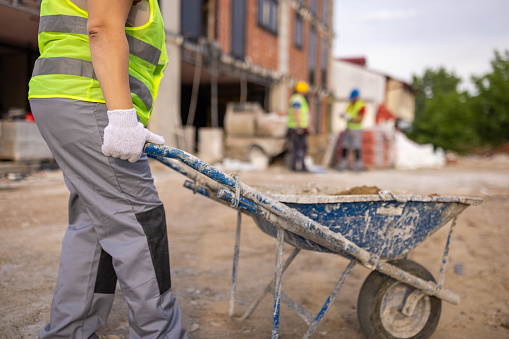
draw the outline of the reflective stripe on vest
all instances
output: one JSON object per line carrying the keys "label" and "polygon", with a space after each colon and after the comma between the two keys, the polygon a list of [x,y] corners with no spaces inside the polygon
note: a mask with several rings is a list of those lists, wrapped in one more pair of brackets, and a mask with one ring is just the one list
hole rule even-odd
{"label": "reflective stripe on vest", "polygon": [[[62,74],[78,76],[89,78],[97,80],[93,67],[92,62],[84,60],[64,57],[56,57],[52,58],[40,58],[36,60],[34,70],[32,76],[58,74]],[[145,104],[147,108],[152,108],[153,100],[150,91],[144,83],[129,74],[129,82],[131,91],[137,95]]]}
{"label": "reflective stripe on vest", "polygon": [[[87,18],[74,16],[58,15],[53,15],[49,16],[44,16],[40,18],[39,34],[43,32],[66,33],[87,35]],[[138,57],[152,64],[157,66],[161,55],[161,51],[155,47],[130,35],[126,34],[129,46],[129,53]]]}
{"label": "reflective stripe on vest", "polygon": [[[41,56],[36,60],[30,84],[29,98],[67,98],[95,102],[105,102],[93,68],[88,41],[87,20],[87,13],[83,10],[76,7],[68,0],[55,0],[42,2],[39,29],[39,44],[41,51]],[[145,24],[135,27],[126,27],[126,37],[129,48],[129,83],[134,106],[144,124],[148,121],[167,60],[164,29],[160,12],[156,0],[144,0],[148,7],[145,13],[150,13],[150,18]]]}

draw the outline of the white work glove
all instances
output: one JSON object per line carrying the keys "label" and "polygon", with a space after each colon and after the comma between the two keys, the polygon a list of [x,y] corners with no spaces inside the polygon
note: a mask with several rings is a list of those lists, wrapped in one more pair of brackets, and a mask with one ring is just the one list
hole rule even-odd
{"label": "white work glove", "polygon": [[343,113],[342,112],[341,117],[348,121],[352,120],[352,118],[349,114],[345,113]]}
{"label": "white work glove", "polygon": [[163,137],[155,134],[146,129],[142,123],[138,121],[135,108],[127,110],[117,110],[107,111],[109,122],[104,131],[104,139],[102,147],[102,151],[104,155],[122,159],[133,163],[139,160],[146,142],[150,142],[156,144],[164,144],[165,141]]}

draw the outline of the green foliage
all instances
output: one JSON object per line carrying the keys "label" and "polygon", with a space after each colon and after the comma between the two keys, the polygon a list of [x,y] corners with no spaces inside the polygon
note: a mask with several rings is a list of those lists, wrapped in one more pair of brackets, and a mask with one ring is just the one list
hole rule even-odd
{"label": "green foliage", "polygon": [[471,77],[479,94],[471,100],[471,105],[478,116],[476,123],[478,124],[478,132],[484,144],[495,145],[509,141],[509,51],[506,51],[503,56],[499,52],[495,52],[495,59],[491,62],[492,72],[481,77]]}
{"label": "green foliage", "polygon": [[493,71],[479,78],[472,77],[472,80],[476,90],[476,94],[472,95],[467,92],[458,92],[458,87],[461,81],[453,72],[449,72],[443,68],[434,69],[427,69],[422,77],[413,76],[413,86],[417,89],[415,119],[409,137],[419,143],[430,143],[437,147],[464,153],[468,152],[479,146],[496,146],[509,140],[509,50],[503,55],[495,50],[495,57],[491,64]]}

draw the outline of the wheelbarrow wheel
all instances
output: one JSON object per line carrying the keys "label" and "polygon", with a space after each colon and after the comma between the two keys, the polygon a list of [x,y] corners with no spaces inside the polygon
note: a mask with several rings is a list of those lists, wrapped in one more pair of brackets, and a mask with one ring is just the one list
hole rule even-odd
{"label": "wheelbarrow wheel", "polygon": [[[403,308],[409,295],[417,289],[396,280],[377,271],[373,271],[366,279],[360,291],[358,302],[358,317],[361,328],[366,337],[370,339],[381,338],[379,339],[409,338],[422,339],[431,337],[438,324],[441,312],[441,300],[435,297],[426,295],[419,298],[411,315],[408,316],[402,313]],[[390,263],[422,279],[435,282],[433,276],[422,266],[412,261],[406,260],[395,260]]]}

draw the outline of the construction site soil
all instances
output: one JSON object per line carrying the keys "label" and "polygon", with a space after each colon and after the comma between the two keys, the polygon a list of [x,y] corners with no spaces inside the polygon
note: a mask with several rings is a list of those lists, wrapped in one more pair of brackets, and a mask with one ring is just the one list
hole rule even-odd
{"label": "construction site soil", "polygon": [[[277,164],[262,172],[238,172],[242,181],[249,185],[281,185],[291,187],[328,187],[340,192],[363,186],[404,194],[470,196],[483,197],[482,205],[469,207],[459,218],[453,235],[444,285],[462,298],[458,306],[443,302],[440,322],[432,338],[438,339],[463,338],[509,338],[509,161],[507,155],[484,158],[460,158],[456,164],[439,169],[424,169],[408,171],[374,170],[358,173],[329,170],[319,174],[290,172]],[[182,307],[184,325],[190,338],[271,338],[273,297],[267,296],[247,320],[240,322],[230,320],[228,312],[237,211],[181,187],[185,177],[154,161],[152,168],[156,185],[166,209],[171,262],[173,292]],[[67,225],[67,192],[60,170],[36,172],[21,180],[0,179],[0,328],[0,339],[35,338],[41,327],[49,321],[49,311],[57,276],[61,244]],[[283,291],[311,312],[317,314],[349,260],[337,255],[305,251],[298,256],[283,277]],[[250,217],[243,217],[239,274],[237,284],[237,314],[242,313],[274,275],[275,239],[262,233]],[[363,282],[370,271],[361,265],[357,265],[315,333],[314,338],[364,338],[357,319],[357,298]],[[411,252],[408,258],[424,265],[437,279],[449,228],[443,227]],[[129,338],[128,307],[118,287],[117,294],[108,322],[99,330],[99,334],[115,334],[124,339]],[[307,324],[284,304],[281,308],[280,338],[300,338],[306,332]],[[285,258],[291,251],[290,246],[285,245]]]}

